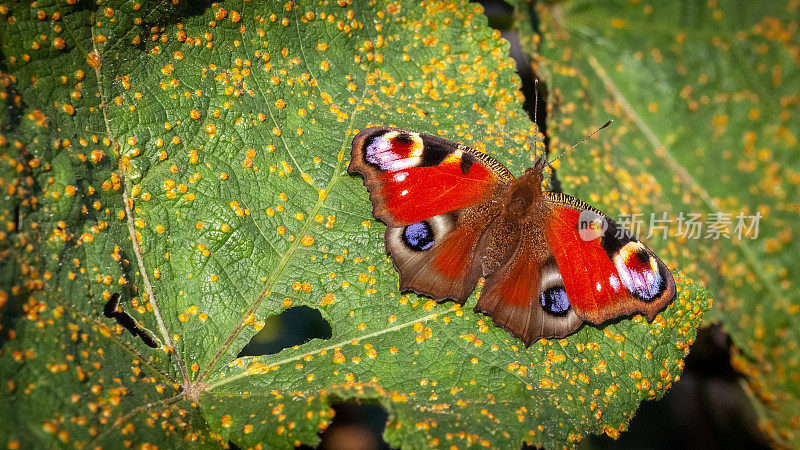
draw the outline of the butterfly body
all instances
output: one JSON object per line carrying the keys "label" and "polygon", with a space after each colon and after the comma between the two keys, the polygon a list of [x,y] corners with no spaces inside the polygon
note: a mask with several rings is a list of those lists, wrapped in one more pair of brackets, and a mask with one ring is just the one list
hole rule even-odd
{"label": "butterfly body", "polygon": [[563,337],[575,331],[585,320],[597,324],[620,316],[640,312],[650,320],[670,302],[675,292],[674,280],[664,264],[647,248],[603,213],[573,197],[541,190],[546,162],[541,159],[517,179],[495,159],[471,148],[436,137],[387,127],[375,127],[360,132],[353,141],[349,172],[361,174],[370,193],[374,216],[386,224],[385,245],[400,276],[400,289],[424,295],[439,301],[451,299],[464,304],[482,276],[485,280],[475,309],[491,316],[493,321],[529,345],[538,338]]}

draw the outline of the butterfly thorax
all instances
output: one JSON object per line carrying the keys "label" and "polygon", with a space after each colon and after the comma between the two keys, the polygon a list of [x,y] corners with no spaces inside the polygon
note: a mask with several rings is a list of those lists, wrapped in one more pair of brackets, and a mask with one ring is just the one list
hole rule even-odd
{"label": "butterfly thorax", "polygon": [[483,273],[490,273],[505,264],[519,248],[520,242],[524,241],[534,249],[536,259],[545,259],[547,246],[545,237],[542,231],[547,208],[541,188],[543,172],[529,169],[521,177],[513,179],[499,186],[493,197],[494,205],[499,206],[494,214],[479,213],[481,217],[493,216],[490,224],[484,221],[482,245],[483,255]]}
{"label": "butterfly thorax", "polygon": [[542,173],[532,168],[527,170],[521,177],[511,180],[504,186],[499,189],[503,192],[504,215],[508,219],[514,221],[524,221],[532,215],[536,216],[540,216],[545,212],[544,199],[541,188],[542,180]]}

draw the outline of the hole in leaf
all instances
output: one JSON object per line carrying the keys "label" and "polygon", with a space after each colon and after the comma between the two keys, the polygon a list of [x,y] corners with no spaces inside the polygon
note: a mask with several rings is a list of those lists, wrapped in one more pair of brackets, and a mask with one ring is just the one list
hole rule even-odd
{"label": "hole in leaf", "polygon": [[[391,449],[383,439],[382,435],[388,416],[387,410],[376,404],[356,401],[335,403],[332,406],[335,412],[335,416],[328,428],[321,435],[321,442],[317,448],[321,450],[342,449],[386,450]],[[306,450],[311,450],[313,447],[301,446],[297,449]]]}
{"label": "hole in leaf", "polygon": [[139,337],[148,347],[155,348],[159,348],[160,344],[152,332],[140,326],[135,319],[122,309],[119,304],[120,294],[115,292],[106,303],[104,307],[104,316],[108,318],[112,318],[125,328],[135,337]]}
{"label": "hole in leaf", "polygon": [[302,344],[316,338],[327,340],[332,337],[332,330],[329,324],[322,316],[318,310],[305,306],[299,306],[286,309],[282,313],[268,317],[262,330],[258,332],[242,350],[237,357],[269,355],[277,353],[283,349]]}

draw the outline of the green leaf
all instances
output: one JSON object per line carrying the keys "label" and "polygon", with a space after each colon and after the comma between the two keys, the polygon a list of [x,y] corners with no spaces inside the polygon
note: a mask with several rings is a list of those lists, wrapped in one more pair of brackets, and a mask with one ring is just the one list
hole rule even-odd
{"label": "green leaf", "polygon": [[[712,317],[722,323],[735,344],[734,364],[746,377],[764,429],[776,444],[795,449],[800,443],[797,425],[800,420],[800,352],[800,310],[797,226],[800,217],[798,179],[798,83],[797,4],[787,1],[749,4],[730,1],[702,3],[686,1],[654,3],[618,1],[599,3],[580,1],[543,6],[535,12],[520,2],[517,13],[525,47],[532,53],[536,68],[551,88],[551,134],[567,144],[580,139],[580,131],[602,123],[610,116],[616,119],[606,138],[614,146],[597,153],[595,160],[619,186],[615,195],[600,198],[600,205],[628,213],[667,211],[673,220],[669,240],[653,239],[648,242],[670,261],[675,261],[717,292],[720,302]],[[730,237],[712,238],[704,227],[700,239],[680,239],[676,221],[681,214],[697,213],[706,227],[715,221],[714,214],[730,214]],[[738,240],[735,228],[739,214],[749,217],[761,214],[758,231]],[[571,155],[582,174],[586,151],[578,150]],[[541,35],[532,31],[530,17],[541,17]],[[569,177],[569,184],[584,185],[589,180]]]}
{"label": "green leaf", "polygon": [[[5,66],[1,181],[6,193],[0,212],[9,230],[2,237],[3,286],[5,341],[0,358],[3,408],[0,429],[8,444],[29,446],[222,445],[285,447],[318,442],[318,431],[331,420],[330,402],[358,398],[382,404],[391,414],[384,437],[392,446],[517,446],[523,441],[549,446],[571,445],[588,432],[619,433],[643,399],[657,399],[681,376],[682,360],[711,301],[704,289],[678,273],[678,298],[650,325],[640,315],[598,328],[587,326],[564,340],[541,340],[527,349],[483,315],[398,291],[397,276],[382,246],[383,225],[374,220],[362,180],[345,173],[351,137],[369,124],[385,124],[438,134],[486,150],[519,174],[534,160],[534,130],[524,113],[507,43],[489,28],[479,6],[466,3],[387,3],[355,7],[346,4],[222,2],[202,11],[186,6],[111,1],[92,6],[38,3],[34,6],[1,7],[0,39]],[[332,327],[332,335],[267,356],[236,358],[268,317],[299,304],[317,309]],[[141,336],[152,336],[159,348],[150,348]]]}

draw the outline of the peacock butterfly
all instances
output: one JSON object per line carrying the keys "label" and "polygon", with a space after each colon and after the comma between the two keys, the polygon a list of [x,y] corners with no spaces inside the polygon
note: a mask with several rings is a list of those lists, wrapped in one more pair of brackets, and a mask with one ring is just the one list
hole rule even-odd
{"label": "peacock butterfly", "polygon": [[370,193],[374,217],[386,224],[385,246],[400,277],[400,291],[410,291],[441,301],[451,299],[463,305],[482,276],[486,280],[474,309],[492,317],[494,324],[509,331],[527,346],[539,338],[563,337],[577,330],[585,320],[594,324],[641,312],[650,321],[673,299],[676,291],[673,275],[656,255],[620,225],[595,208],[571,196],[541,190],[547,159],[540,158],[518,178],[494,158],[468,147],[435,136],[386,127],[372,127],[361,132],[353,139],[349,174],[360,173]]}

